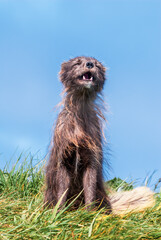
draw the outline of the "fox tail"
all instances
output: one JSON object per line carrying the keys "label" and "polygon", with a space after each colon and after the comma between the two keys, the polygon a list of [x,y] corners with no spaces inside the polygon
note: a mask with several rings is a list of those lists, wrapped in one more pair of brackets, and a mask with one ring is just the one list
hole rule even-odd
{"label": "fox tail", "polygon": [[134,189],[129,191],[117,192],[110,194],[110,196],[109,196],[112,208],[112,212],[115,214],[124,214],[130,212],[137,212],[145,210],[145,209],[153,206],[155,202],[154,197],[154,192],[153,192],[147,187],[138,187]]}

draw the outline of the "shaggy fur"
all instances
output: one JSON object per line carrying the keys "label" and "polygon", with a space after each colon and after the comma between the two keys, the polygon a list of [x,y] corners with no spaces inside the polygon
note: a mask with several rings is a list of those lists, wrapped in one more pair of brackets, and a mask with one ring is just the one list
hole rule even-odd
{"label": "shaggy fur", "polygon": [[[65,62],[61,66],[60,79],[64,86],[65,97],[63,99],[63,108],[58,117],[54,133],[53,144],[51,151],[49,160],[46,171],[46,188],[44,201],[48,207],[53,207],[63,195],[61,205],[65,204],[65,202],[69,203],[73,197],[75,197],[83,190],[82,192],[74,203],[74,207],[76,208],[81,204],[85,204],[88,209],[90,208],[93,203],[98,208],[106,207],[108,213],[113,208],[119,209],[118,204],[123,205],[120,200],[121,196],[115,194],[114,196],[108,197],[104,188],[102,170],[102,120],[105,120],[97,100],[101,101],[101,96],[100,94],[103,88],[105,80],[105,67],[100,62],[93,58],[87,57],[78,57]],[[124,198],[124,208],[129,207],[129,203]]]}
{"label": "shaggy fur", "polygon": [[68,189],[62,200],[62,204],[76,196],[83,190],[83,192],[75,203],[75,207],[79,207],[80,203],[85,203],[88,207],[95,201],[95,206],[105,207],[110,210],[111,208],[109,201],[104,188],[102,174],[102,132],[101,119],[105,119],[100,108],[96,103],[96,97],[101,101],[100,94],[105,81],[105,67],[100,62],[93,58],[85,57],[77,57],[61,64],[60,79],[65,88],[65,97],[62,102],[64,106],[58,117],[54,134],[54,145],[51,151],[50,157],[46,173],[46,180],[47,188],[45,194],[45,202],[50,206],[54,206],[65,191],[67,189]]}

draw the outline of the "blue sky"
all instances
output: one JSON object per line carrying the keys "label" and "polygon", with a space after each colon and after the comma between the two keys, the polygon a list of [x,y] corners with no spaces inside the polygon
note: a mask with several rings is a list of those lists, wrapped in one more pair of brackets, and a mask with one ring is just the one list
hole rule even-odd
{"label": "blue sky", "polygon": [[106,131],[106,137],[111,149],[110,163],[112,168],[109,173],[109,178],[118,177],[125,179],[137,179],[140,184],[146,176],[156,170],[153,180],[154,184],[161,175],[161,1],[153,0],[99,0],[77,0],[15,1],[0,0],[0,7],[0,167],[3,168],[6,162],[10,160],[13,155],[13,162],[22,151],[29,152],[40,159],[47,154],[51,136],[52,126],[57,114],[53,107],[61,101],[60,95],[62,87],[58,79],[58,74],[61,62],[70,58],[81,55],[92,56],[103,62],[109,68],[107,81],[104,90],[104,96],[110,107],[109,113],[105,115],[109,121]]}

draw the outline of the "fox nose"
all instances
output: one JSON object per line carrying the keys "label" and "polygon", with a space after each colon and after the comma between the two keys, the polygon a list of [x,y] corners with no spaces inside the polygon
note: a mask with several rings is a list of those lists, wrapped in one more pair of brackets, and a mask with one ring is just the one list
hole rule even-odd
{"label": "fox nose", "polygon": [[87,62],[86,65],[87,69],[88,67],[89,69],[94,67],[94,64],[91,62]]}

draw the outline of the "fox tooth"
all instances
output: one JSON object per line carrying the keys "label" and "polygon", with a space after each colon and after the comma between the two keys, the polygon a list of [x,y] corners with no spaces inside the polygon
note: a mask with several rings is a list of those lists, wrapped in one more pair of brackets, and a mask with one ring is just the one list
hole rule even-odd
{"label": "fox tooth", "polygon": [[85,76],[83,74],[83,80],[86,80]]}

